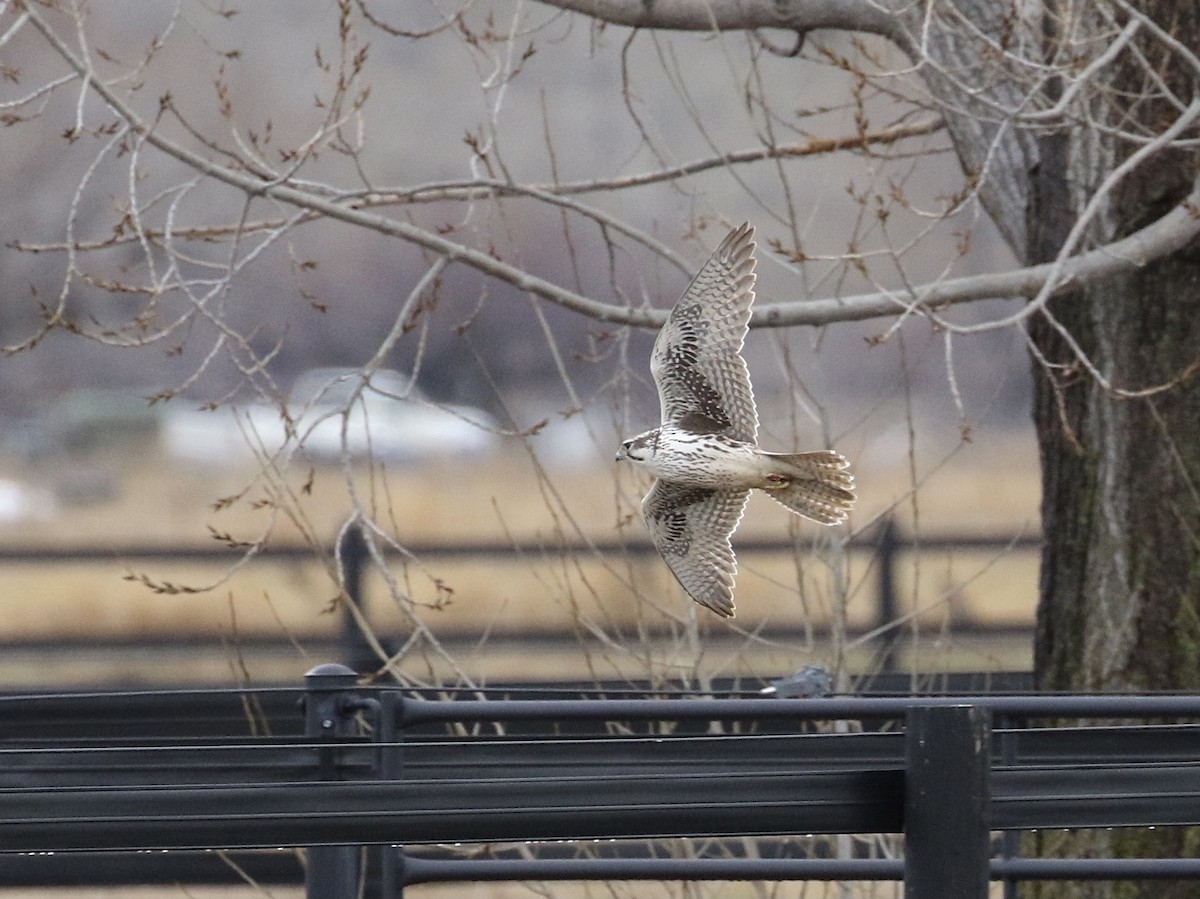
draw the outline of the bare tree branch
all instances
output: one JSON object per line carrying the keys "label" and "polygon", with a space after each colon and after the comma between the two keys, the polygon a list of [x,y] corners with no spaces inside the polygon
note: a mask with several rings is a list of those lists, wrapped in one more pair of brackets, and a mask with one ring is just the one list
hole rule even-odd
{"label": "bare tree branch", "polygon": [[[829,138],[815,137],[799,143],[734,151],[720,156],[702,158],[668,168],[619,177],[560,183],[521,184],[508,181],[481,179],[432,182],[411,187],[377,188],[367,192],[354,192],[330,197],[358,210],[443,202],[462,202],[509,197],[527,197],[569,207],[662,253],[669,254],[669,249],[651,241],[620,220],[574,204],[568,198],[574,195],[625,190],[666,182],[722,167],[771,160],[816,156],[841,150],[870,148],[936,132],[943,126],[939,118],[932,117],[911,123],[896,125],[875,131]],[[144,239],[165,240],[165,233],[146,228],[135,233],[114,233],[96,241],[37,243],[18,240],[11,242],[12,248],[32,253],[103,250]],[[225,239],[235,235],[277,230],[285,226],[288,220],[278,218],[249,221],[233,225],[176,226],[171,232],[173,237],[191,240]],[[304,223],[321,219],[320,212],[303,212],[298,221]],[[668,260],[686,274],[691,266],[671,255]]]}
{"label": "bare tree branch", "polygon": [[772,0],[709,0],[703,3],[692,0],[657,0],[649,4],[642,0],[542,0],[551,5],[615,24],[641,28],[700,31],[776,28],[803,31],[826,28],[879,34],[894,39],[901,39],[895,16],[886,10],[883,4],[869,0],[794,0],[788,3],[779,3]]}
{"label": "bare tree branch", "polygon": [[[1006,272],[986,274],[942,281],[918,288],[907,298],[900,294],[880,292],[843,298],[758,305],[751,322],[752,326],[783,327],[794,325],[817,325],[881,317],[914,311],[935,310],[953,305],[985,299],[1033,297],[1046,290],[1057,264],[1047,263]],[[1199,180],[1187,198],[1165,216],[1143,229],[1123,239],[1063,261],[1058,269],[1056,283],[1048,287],[1051,296],[1118,274],[1135,270],[1178,251],[1200,236],[1200,184]]]}
{"label": "bare tree branch", "polygon": [[[526,186],[497,182],[458,182],[424,185],[392,192],[395,202],[430,202],[525,194],[530,191],[561,196],[634,188],[674,180],[725,166],[762,161],[807,157],[845,150],[892,144],[914,137],[931,134],[943,126],[939,118],[930,117],[913,123],[897,125],[875,131],[845,135],[831,138],[814,137],[800,143],[753,148],[701,159],[658,170],[617,178]],[[389,202],[389,192],[379,192],[379,200]]]}
{"label": "bare tree branch", "polygon": [[[1003,272],[940,281],[901,293],[884,291],[840,298],[788,301],[757,306],[751,325],[758,327],[785,327],[826,324],[924,312],[982,299],[1050,295],[1123,271],[1134,269],[1178,250],[1200,234],[1200,193],[1196,190],[1167,216],[1127,238],[1061,262],[1058,267],[1041,265]],[[131,130],[153,146],[201,174],[240,189],[250,196],[266,197],[326,217],[411,242],[453,262],[460,262],[523,291],[601,322],[644,328],[658,328],[665,320],[665,309],[638,308],[597,301],[538,277],[485,252],[461,244],[407,222],[360,209],[361,199],[335,199],[219,164],[161,135],[86,65],[31,8],[30,21],[77,74],[124,120]],[[797,7],[833,19],[827,4],[817,3]],[[606,3],[607,18],[625,8],[619,3]],[[876,9],[867,4],[850,4],[851,12],[858,7]],[[664,16],[671,12],[656,5],[652,7]]]}

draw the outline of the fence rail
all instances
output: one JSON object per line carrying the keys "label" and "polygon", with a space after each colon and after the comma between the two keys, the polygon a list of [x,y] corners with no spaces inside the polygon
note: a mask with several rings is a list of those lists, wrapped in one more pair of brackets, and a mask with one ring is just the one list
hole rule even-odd
{"label": "fence rail", "polygon": [[[896,671],[895,646],[897,631],[886,626],[899,619],[901,604],[896,584],[899,561],[913,552],[1035,550],[1042,544],[1038,535],[909,535],[894,523],[886,519],[878,529],[848,541],[847,551],[875,556],[876,606],[870,621],[849,633],[852,638],[875,632],[880,671]],[[239,558],[237,551],[221,546],[132,544],[36,547],[0,546],[0,565],[86,564],[100,562],[184,562],[208,565],[227,565]],[[6,638],[0,634],[0,650],[11,657],[23,652],[38,654],[56,650],[83,653],[96,649],[108,653],[134,650],[183,653],[225,648],[221,638],[210,635],[185,634],[100,637],[89,635]],[[658,555],[649,541],[603,541],[530,548],[492,542],[416,543],[405,547],[415,557],[484,560],[521,560],[531,551],[552,549],[555,553],[649,558]],[[366,545],[356,529],[347,529],[339,546],[316,547],[301,545],[268,546],[255,556],[255,564],[299,564],[321,555],[341,558],[346,593],[352,602],[362,605],[368,558]],[[376,669],[379,661],[363,637],[353,615],[346,611],[337,637],[308,637],[305,641],[319,658],[335,655],[352,668],[364,672]],[[1031,635],[1031,626],[968,621],[953,623],[953,633],[988,637]],[[782,539],[739,539],[737,549],[742,554],[795,554],[796,544]],[[266,654],[292,650],[292,639],[243,634],[238,639],[244,649]],[[545,647],[551,641],[577,642],[576,634],[558,628],[527,630],[521,638]],[[783,641],[800,636],[795,628],[768,627],[755,630],[763,640]],[[473,645],[479,634],[442,634],[448,644],[459,638]],[[385,646],[402,643],[404,639],[381,634]],[[823,627],[807,628],[805,635],[823,636]]]}
{"label": "fence rail", "polygon": [[[331,664],[310,671],[303,689],[0,696],[0,880],[18,883],[181,880],[181,871],[207,880],[241,870],[261,882],[298,880],[301,866],[277,847],[308,846],[307,895],[338,899],[357,895],[366,871],[366,896],[398,896],[405,886],[434,881],[529,879],[903,880],[912,899],[984,899],[990,880],[1200,877],[1196,859],[1027,859],[1015,857],[1016,842],[991,835],[1034,828],[1157,826],[1200,822],[1200,695],[1015,695],[784,698],[744,696],[600,699],[468,698],[359,686],[352,670]],[[800,834],[903,833],[904,858],[822,858]],[[656,859],[625,841],[702,837],[724,857]],[[528,841],[531,857],[450,858],[433,844],[507,844]],[[579,840],[603,840],[595,858],[565,858],[566,847]],[[1127,725],[1053,726],[1060,719],[1129,720]],[[756,841],[755,858],[743,851],[746,838]]]}

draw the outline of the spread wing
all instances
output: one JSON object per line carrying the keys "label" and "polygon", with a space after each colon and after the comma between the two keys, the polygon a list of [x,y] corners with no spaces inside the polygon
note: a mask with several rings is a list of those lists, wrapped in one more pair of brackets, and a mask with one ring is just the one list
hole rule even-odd
{"label": "spread wing", "polygon": [[736,562],[730,539],[742,515],[749,494],[749,490],[705,489],[657,480],[643,501],[642,510],[655,546],[687,593],[696,601],[725,617],[734,617],[733,587]]}
{"label": "spread wing", "polygon": [[755,286],[753,228],[745,223],[724,239],[680,298],[657,337],[651,357],[651,371],[658,387],[663,422],[676,422],[689,413],[698,413],[727,427],[729,435],[753,444],[756,440],[758,419],[747,367],[740,353],[747,330]]}

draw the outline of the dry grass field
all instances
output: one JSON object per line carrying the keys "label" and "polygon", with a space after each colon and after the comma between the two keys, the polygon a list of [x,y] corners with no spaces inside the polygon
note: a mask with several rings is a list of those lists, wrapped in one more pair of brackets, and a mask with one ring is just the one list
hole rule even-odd
{"label": "dry grass field", "polygon": [[[775,677],[814,661],[867,672],[875,662],[871,644],[823,639],[820,630],[863,627],[872,621],[877,602],[873,559],[868,552],[841,553],[823,529],[800,523],[763,497],[754,497],[737,539],[788,536],[796,552],[740,555],[737,619],[726,624],[685,600],[659,560],[566,552],[560,548],[589,540],[644,539],[640,521],[631,515],[645,483],[603,460],[584,467],[545,469],[519,445],[483,463],[437,463],[389,469],[298,468],[280,478],[258,479],[253,468],[208,468],[178,464],[150,445],[113,450],[78,467],[52,464],[34,472],[13,463],[0,467],[0,477],[19,478],[46,489],[92,477],[112,482],[112,495],[0,526],[0,538],[7,547],[214,545],[267,538],[267,545],[329,544],[353,509],[349,492],[401,545],[483,541],[509,549],[499,556],[473,560],[424,554],[368,576],[366,615],[378,633],[404,636],[419,625],[456,647],[455,665],[433,650],[416,655],[405,673],[417,681],[571,677]],[[316,661],[304,642],[338,631],[336,566],[316,552],[308,564],[273,562],[269,552],[233,570],[239,552],[231,548],[227,564],[168,563],[116,556],[102,563],[8,564],[2,578],[0,639],[103,638],[200,634],[225,650],[171,658],[135,652],[54,654],[54,659],[11,656],[0,668],[0,687],[92,681],[147,683],[170,681],[293,680]],[[979,434],[968,444],[951,439],[920,457],[870,444],[854,455],[861,496],[850,525],[865,534],[889,510],[910,534],[1036,533],[1038,492],[1036,452],[1028,432]],[[909,554],[900,565],[898,587],[908,618],[898,625],[911,640],[904,664],[924,670],[1009,670],[1029,665],[1028,645],[946,638],[952,620],[1020,624],[1033,620],[1037,556],[1024,551]],[[251,634],[294,640],[282,656],[238,656],[238,639]],[[531,651],[522,634],[557,630],[576,636]],[[762,634],[775,629],[810,627],[814,635],[781,646]],[[683,635],[646,649],[641,636],[665,629]],[[189,588],[186,592],[158,593],[146,584]]]}
{"label": "dry grass field", "polygon": [[[213,533],[249,541],[269,532],[268,545],[329,544],[351,510],[351,486],[365,509],[403,544],[485,541],[511,548],[504,556],[476,562],[432,555],[388,565],[387,574],[411,601],[399,609],[382,571],[369,576],[367,616],[381,634],[412,633],[410,614],[454,651],[452,663],[426,648],[402,662],[399,673],[412,680],[656,677],[697,682],[723,674],[772,679],[813,661],[865,673],[877,662],[870,645],[820,636],[780,641],[763,634],[763,627],[860,625],[870,622],[876,600],[874,571],[869,553],[840,554],[825,531],[798,522],[763,498],[755,498],[739,535],[742,539],[787,535],[797,550],[784,556],[742,553],[737,618],[727,624],[684,599],[657,559],[599,558],[558,548],[586,540],[643,539],[639,520],[627,516],[645,484],[601,460],[585,468],[541,469],[520,447],[480,465],[436,464],[382,471],[298,470],[277,481],[256,481],[254,470],[183,467],[150,445],[91,459],[85,469],[5,467],[0,474],[48,490],[78,476],[111,478],[113,495],[5,526],[0,535],[6,547],[220,545]],[[336,633],[341,619],[328,611],[338,592],[334,567],[316,553],[308,564],[272,562],[270,552],[231,573],[227,565],[184,565],[120,557],[102,563],[8,564],[0,581],[1,639],[104,638],[207,634],[206,651],[182,654],[146,650],[8,653],[0,661],[0,689],[107,683],[293,681],[321,659],[309,646],[314,636]],[[889,510],[908,532],[920,535],[1016,533],[1036,529],[1037,466],[1029,434],[987,434],[918,458],[852,446],[862,496],[851,526],[866,533]],[[901,664],[922,671],[1019,669],[1029,665],[1028,646],[950,639],[947,627],[968,617],[1015,624],[1032,620],[1037,559],[1029,552],[924,553],[906,558],[897,573],[903,607],[916,615],[900,627],[916,639]],[[452,895],[497,899],[550,895],[572,899],[715,895],[715,890],[682,890],[678,884],[555,884],[542,888],[520,884],[426,885],[405,892],[428,899]],[[302,889],[162,887],[4,892],[25,899],[107,899],[174,895],[194,897],[300,897]],[[900,884],[811,884],[783,884],[774,893],[804,899],[840,896],[893,899],[901,894]],[[238,644],[250,634],[293,638],[270,658]],[[564,629],[571,639],[530,644],[523,632]],[[215,587],[201,592],[159,593],[139,579],[153,583]],[[722,885],[721,896],[758,895],[751,885]],[[646,632],[666,626],[671,638],[645,639]],[[845,607],[836,602],[838,580],[844,580]]]}

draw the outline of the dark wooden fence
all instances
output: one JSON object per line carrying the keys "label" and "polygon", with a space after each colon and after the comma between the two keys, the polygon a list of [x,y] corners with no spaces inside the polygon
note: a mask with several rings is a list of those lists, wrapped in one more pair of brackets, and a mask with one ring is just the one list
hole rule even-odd
{"label": "dark wooden fence", "polygon": [[[873,556],[877,608],[870,622],[849,636],[875,632],[880,668],[885,672],[896,670],[894,648],[904,629],[885,627],[898,619],[901,607],[897,586],[897,572],[902,559],[911,554],[960,551],[1033,552],[1041,545],[1037,535],[908,535],[888,520],[878,528],[849,542],[848,551]],[[159,546],[136,543],[110,546],[0,547],[0,565],[63,565],[101,562],[228,565],[238,557],[224,546]],[[134,637],[54,636],[32,639],[0,635],[0,650],[11,657],[19,653],[114,653],[131,650],[155,650],[167,657],[207,649],[224,653],[226,648],[219,637],[191,634],[138,635]],[[304,638],[308,650],[319,657],[335,657],[359,671],[375,670],[379,663],[349,613],[345,613],[339,635],[333,638]],[[509,561],[522,559],[522,550],[506,544],[466,542],[451,544],[412,544],[409,550],[418,558]],[[356,529],[347,529],[340,546],[323,549],[329,557],[338,552],[349,597],[356,602],[361,602],[368,563],[365,544]],[[599,541],[586,544],[556,546],[554,551],[565,554],[650,557],[657,555],[649,542]],[[974,622],[953,622],[951,633],[987,637],[1032,636],[1031,625],[1002,625]],[[313,546],[270,546],[255,557],[255,563],[302,564],[316,558]],[[238,639],[248,654],[291,652],[290,638],[246,634]],[[796,545],[786,540],[745,539],[737,542],[739,554],[796,554]],[[576,640],[573,634],[543,631],[524,635],[542,648],[552,640]],[[805,636],[798,631],[767,628],[755,632],[765,639],[788,641]],[[400,645],[407,635],[380,635],[385,646]],[[475,646],[479,633],[460,635],[465,645]],[[448,634],[445,641],[452,646],[456,635]]]}
{"label": "dark wooden fence", "polygon": [[[1187,825],[1200,823],[1200,707],[1200,695],[1117,695],[831,696],[801,699],[767,695],[609,697],[407,690],[358,686],[355,673],[340,664],[313,668],[300,689],[14,695],[0,697],[0,881],[8,885],[252,880],[261,883],[305,882],[311,898],[392,897],[419,883],[502,880],[902,880],[911,899],[985,899],[990,880],[1056,879],[1200,878],[1200,859],[1035,859],[1018,857],[1016,836],[1025,829]],[[903,834],[901,857],[833,857],[809,834]],[[674,838],[703,838],[709,851],[699,857],[656,857],[647,846]],[[1062,719],[1133,723],[1053,727]],[[285,847],[309,846],[303,868]],[[448,843],[475,848],[465,856],[444,851]]]}

